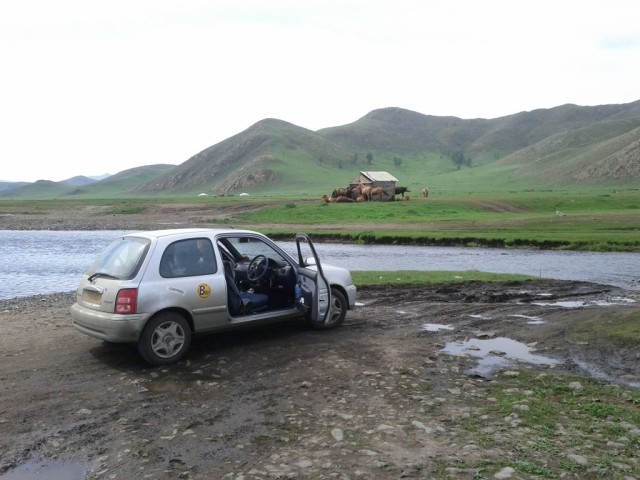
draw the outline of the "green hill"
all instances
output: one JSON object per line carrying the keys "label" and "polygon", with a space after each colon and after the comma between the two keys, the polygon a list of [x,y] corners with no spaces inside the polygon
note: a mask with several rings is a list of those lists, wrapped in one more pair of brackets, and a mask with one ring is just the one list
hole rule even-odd
{"label": "green hill", "polygon": [[388,171],[415,192],[425,185],[445,191],[480,191],[614,185],[636,188],[640,186],[640,100],[632,103],[588,107],[569,105],[518,113],[494,119],[466,119],[431,116],[399,108],[386,108],[374,110],[351,124],[323,129],[315,132],[278,119],[263,119],[244,131],[198,153],[177,166],[166,165],[135,168],[91,184],[73,186],[39,182],[13,189],[6,188],[0,192],[4,197],[87,197],[125,195],[141,196],[209,194],[226,195],[247,192],[268,195],[287,194],[320,196],[338,186],[344,186],[362,170]]}
{"label": "green hill", "polygon": [[161,177],[137,187],[136,192],[159,193],[169,191],[177,193],[201,191],[205,193],[224,194],[249,189],[253,191],[276,190],[299,191],[318,185],[318,179],[335,177],[336,173],[349,158],[348,152],[314,132],[280,120],[264,119],[243,132],[197,154]]}
{"label": "green hill", "polygon": [[176,165],[151,165],[129,169],[101,180],[88,183],[76,180],[78,177],[63,182],[55,182],[43,180],[28,184],[23,184],[13,189],[6,189],[0,192],[0,198],[36,199],[101,197],[108,197],[132,195],[135,188],[142,183],[146,182],[172,169]]}

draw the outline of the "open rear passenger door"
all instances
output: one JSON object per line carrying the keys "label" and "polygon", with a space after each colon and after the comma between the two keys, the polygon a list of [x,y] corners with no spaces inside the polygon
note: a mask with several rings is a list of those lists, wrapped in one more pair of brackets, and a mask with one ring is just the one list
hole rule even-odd
{"label": "open rear passenger door", "polygon": [[295,238],[299,264],[298,277],[302,291],[301,298],[299,302],[300,307],[305,313],[311,324],[317,327],[323,327],[329,314],[331,302],[331,293],[329,284],[323,272],[320,260],[312,243],[308,236],[303,233],[298,233]]}

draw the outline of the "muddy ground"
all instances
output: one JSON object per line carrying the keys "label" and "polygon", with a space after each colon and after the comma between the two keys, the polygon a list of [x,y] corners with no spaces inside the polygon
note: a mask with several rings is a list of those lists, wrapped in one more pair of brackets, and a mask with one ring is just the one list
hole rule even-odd
{"label": "muddy ground", "polygon": [[[640,478],[640,425],[605,416],[597,421],[572,423],[572,409],[550,435],[520,422],[538,399],[530,380],[550,375],[577,392],[595,377],[629,408],[640,384],[640,354],[637,346],[624,348],[593,336],[585,340],[579,325],[638,308],[639,293],[591,284],[551,281],[505,284],[472,284],[438,287],[360,289],[358,310],[350,311],[342,328],[321,332],[309,329],[301,320],[255,330],[196,337],[185,361],[170,367],[152,368],[143,363],[133,346],[107,344],[77,333],[72,327],[68,309],[74,299],[71,293],[0,302],[0,388],[0,479],[220,479],[555,478]],[[472,339],[498,340],[508,338],[532,347],[533,363],[511,360],[513,344],[498,343],[482,358],[490,364],[481,368],[473,355],[483,353],[460,342]],[[503,410],[493,408],[502,394],[519,395],[519,400]],[[451,347],[461,347],[461,355],[444,352]]]}
{"label": "muddy ground", "polygon": [[[593,394],[589,408],[614,401],[627,409],[639,411],[640,351],[636,346],[620,347],[593,329],[614,316],[640,308],[640,293],[576,282],[540,281],[515,284],[470,284],[433,287],[359,289],[359,308],[349,313],[342,328],[318,333],[299,321],[248,331],[196,337],[185,361],[167,368],[152,368],[142,362],[133,346],[106,344],[73,331],[69,314],[72,293],[0,301],[0,480],[167,479],[271,479],[516,478],[640,478],[640,425],[608,414],[583,414],[572,399]],[[4,206],[0,213],[0,229],[98,229],[131,230],[187,226],[233,225],[237,214],[232,204],[214,210],[208,205],[157,205],[137,214],[114,213],[108,206],[85,206],[68,212],[54,205],[26,211],[23,206]],[[531,414],[545,405],[541,383],[547,377],[562,396],[552,405],[564,409],[551,425],[532,425]],[[526,355],[526,345],[534,350],[526,362],[510,358]],[[479,341],[491,342],[490,353],[477,349]]]}

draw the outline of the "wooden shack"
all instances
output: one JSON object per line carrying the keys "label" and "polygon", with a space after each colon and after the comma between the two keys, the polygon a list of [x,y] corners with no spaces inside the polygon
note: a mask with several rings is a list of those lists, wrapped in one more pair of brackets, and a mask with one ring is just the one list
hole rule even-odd
{"label": "wooden shack", "polygon": [[361,171],[359,176],[350,182],[350,186],[354,187],[360,185],[383,188],[385,194],[381,200],[386,201],[393,201],[395,198],[395,190],[397,179],[389,173],[382,171]]}

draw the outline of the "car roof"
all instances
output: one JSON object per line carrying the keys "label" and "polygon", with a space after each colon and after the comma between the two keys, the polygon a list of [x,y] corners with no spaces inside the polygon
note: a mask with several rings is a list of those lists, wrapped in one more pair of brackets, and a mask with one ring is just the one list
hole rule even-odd
{"label": "car roof", "polygon": [[216,235],[229,233],[244,234],[257,234],[258,232],[228,228],[180,228],[178,229],[167,229],[148,231],[131,232],[124,235],[124,237],[142,237],[151,239],[164,237],[193,236],[199,234]]}

